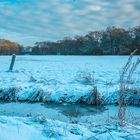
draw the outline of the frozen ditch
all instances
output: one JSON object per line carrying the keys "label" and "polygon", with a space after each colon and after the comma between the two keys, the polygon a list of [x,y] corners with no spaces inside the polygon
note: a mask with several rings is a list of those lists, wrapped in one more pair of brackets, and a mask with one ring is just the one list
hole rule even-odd
{"label": "frozen ditch", "polygon": [[[80,122],[86,122],[89,118],[89,121],[96,122],[96,123],[105,122],[110,118],[114,118],[117,117],[118,110],[118,106],[113,105],[105,106],[99,106],[99,107],[91,105],[75,104],[65,104],[39,103],[2,103],[1,101],[0,106],[0,116],[4,116],[23,117],[30,117],[43,116],[48,119],[56,120],[66,122],[73,120]],[[128,106],[127,111],[127,120],[130,121],[137,121],[134,119],[140,119],[140,107]]]}
{"label": "frozen ditch", "polygon": [[[0,114],[1,116],[5,115],[3,116],[25,117],[34,117],[40,115],[45,117],[49,119],[57,120],[61,121],[68,122],[72,119],[80,122],[83,121],[87,120],[89,118],[94,122],[100,121],[98,122],[103,122],[107,121],[109,115],[110,118],[114,118],[117,116],[118,110],[118,106],[111,105],[107,106],[103,106],[99,107],[91,105],[75,104],[61,104],[35,103],[0,103]],[[127,110],[127,115],[128,119],[135,121],[134,118],[136,119],[136,118],[140,119],[140,109],[139,107],[129,106]]]}
{"label": "frozen ditch", "polygon": [[48,118],[49,119],[53,119],[63,121],[68,121],[68,119],[73,118],[80,118],[84,116],[92,116],[103,113],[103,112],[107,110],[107,108],[102,106],[103,107],[98,107],[90,105],[76,104],[62,104],[44,103],[18,103],[11,102],[13,103],[7,103],[1,102],[0,105],[0,115],[8,116],[25,117],[33,117],[38,115],[42,115]]}
{"label": "frozen ditch", "polygon": [[112,140],[112,135],[115,140],[139,140],[139,136],[140,114],[140,108],[138,107],[129,106],[127,109],[127,121],[132,125],[127,125],[122,128],[117,127],[116,122],[116,118],[118,107],[112,105],[100,108],[94,106],[80,105],[68,105],[70,104],[61,105],[41,103],[0,103],[0,140],[8,140],[10,136],[11,140],[19,139],[24,140],[32,140],[61,139],[66,140],[66,139],[70,140],[72,139],[76,140],[87,139],[91,139]]}

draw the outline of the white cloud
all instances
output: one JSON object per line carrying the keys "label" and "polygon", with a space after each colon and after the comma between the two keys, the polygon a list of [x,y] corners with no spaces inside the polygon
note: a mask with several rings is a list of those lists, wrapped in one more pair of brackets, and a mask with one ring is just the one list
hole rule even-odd
{"label": "white cloud", "polygon": [[109,1],[101,0],[96,1],[94,0],[48,0],[41,1],[37,0],[22,0],[24,1],[15,0],[15,3],[9,0],[0,1],[0,38],[4,37],[5,38],[13,40],[23,44],[32,44],[37,41],[48,40],[55,40],[63,38],[65,36],[73,36],[77,34],[86,34],[90,30],[99,30],[108,26],[112,26],[114,25],[124,27],[134,26],[140,24],[140,5],[139,0],[122,0],[120,1],[108,0]]}

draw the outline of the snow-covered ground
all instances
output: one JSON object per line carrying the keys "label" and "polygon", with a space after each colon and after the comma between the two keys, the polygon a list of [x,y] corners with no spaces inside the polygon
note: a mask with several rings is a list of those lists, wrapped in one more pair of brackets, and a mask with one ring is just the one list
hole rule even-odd
{"label": "snow-covered ground", "polygon": [[[75,103],[84,100],[90,96],[94,86],[96,85],[101,96],[106,99],[107,103],[116,103],[119,87],[119,72],[127,60],[128,56],[17,56],[13,72],[8,72],[11,59],[11,56],[0,56],[0,99],[4,101],[4,103],[0,104],[0,140],[45,140],[52,139],[69,140],[70,139],[77,140],[139,140],[140,136],[140,107],[128,107],[127,110],[126,123],[125,127],[121,128],[118,125],[118,121],[117,117],[118,107],[111,105],[96,109],[95,107],[87,105],[78,105],[66,104],[69,103]],[[51,101],[59,103],[66,103],[59,105],[55,104],[33,103],[33,104],[14,102],[16,103],[5,103],[5,101],[35,101],[46,102]],[[138,88],[140,87],[140,68],[138,68],[133,78],[134,82],[132,86]]]}
{"label": "snow-covered ground", "polygon": [[32,119],[30,118],[9,117],[6,117],[0,116],[0,139],[3,140],[31,140],[46,140],[50,139],[55,140],[102,140],[113,140],[111,139],[120,140],[139,140],[140,135],[139,132],[140,127],[137,127],[132,125],[128,125],[122,129],[116,126],[107,124],[105,125],[98,125],[93,123],[89,126],[87,125],[85,126],[81,124],[76,124],[60,122],[61,121],[51,120],[47,119],[40,116],[37,117]]}
{"label": "snow-covered ground", "polygon": [[[127,60],[128,56],[17,56],[13,72],[7,72],[11,60],[11,56],[0,56],[0,65],[1,63],[0,70],[0,99],[9,100],[35,101],[43,101],[66,102],[79,102],[81,99],[81,97],[89,96],[93,88],[93,84],[97,85],[98,90],[102,96],[105,96],[106,98],[111,97],[108,102],[115,102],[116,98],[115,94],[117,94],[118,88],[119,73],[122,67]],[[136,81],[140,81],[139,78],[140,73],[135,75],[135,82],[138,84],[133,86],[140,86]]]}

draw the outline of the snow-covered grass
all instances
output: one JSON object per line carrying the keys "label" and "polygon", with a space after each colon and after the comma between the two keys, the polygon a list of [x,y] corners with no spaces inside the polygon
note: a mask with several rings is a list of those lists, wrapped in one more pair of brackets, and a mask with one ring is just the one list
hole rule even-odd
{"label": "snow-covered grass", "polygon": [[[117,103],[118,98],[120,70],[127,60],[129,56],[17,56],[13,72],[7,72],[11,60],[11,56],[0,56],[0,100],[7,101],[29,101],[65,103],[72,103],[87,102],[93,94],[94,88],[99,93],[102,103],[106,104]],[[107,106],[101,111],[95,110],[95,108],[89,107],[86,104],[83,110],[78,106],[74,105],[74,108],[70,108],[65,104],[63,107],[63,111],[52,107],[45,110],[42,106],[38,106],[39,103],[35,104],[21,103],[17,102],[13,103],[0,105],[0,140],[13,140],[17,139],[26,140],[43,140],[50,139],[79,140],[83,139],[92,140],[139,140],[140,134],[140,123],[139,108],[135,107],[128,107],[126,115],[126,125],[123,127],[119,127],[117,115],[118,107],[114,106]],[[139,94],[140,88],[140,68],[139,66],[131,82],[129,85],[132,90],[127,92],[132,100],[131,104],[136,105],[140,105],[140,98]],[[136,59],[138,55],[133,58]]]}
{"label": "snow-covered grass", "polygon": [[24,140],[37,140],[56,139],[69,140],[73,139],[75,140],[86,139],[92,136],[92,132],[85,127],[77,124],[74,124],[66,123],[58,121],[46,119],[45,117],[39,115],[33,118],[10,117],[0,116],[0,140],[9,140],[10,137],[10,140],[19,140],[17,139]]}
{"label": "snow-covered grass", "polygon": [[[13,72],[7,72],[10,64],[11,56],[0,56],[0,65],[1,63],[0,72],[0,99],[7,100],[18,101],[16,100],[25,101],[45,101],[43,102],[51,101],[60,103],[64,102],[68,102],[72,103],[84,101],[90,96],[93,89],[93,85],[96,84],[97,88],[101,95],[106,101],[106,103],[114,103],[117,101],[117,97],[119,88],[119,73],[122,67],[127,60],[128,56],[17,56]],[[140,83],[137,81],[140,81],[139,77],[140,73],[138,70],[134,77],[134,83],[132,83],[133,88],[138,88]]]}
{"label": "snow-covered grass", "polygon": [[0,116],[0,140],[10,140],[8,139],[13,140],[46,140],[45,136],[42,135],[41,128],[40,126],[35,127],[34,125],[25,118],[12,117]]}
{"label": "snow-covered grass", "polygon": [[57,140],[55,139],[66,140],[72,140],[70,139],[77,140],[85,139],[90,140],[118,140],[139,140],[140,134],[140,127],[136,125],[127,124],[126,126],[122,128],[115,124],[115,120],[113,123],[100,123],[98,124],[93,122],[89,123],[87,123],[89,122],[76,124],[77,123],[69,123],[63,122],[56,120],[52,120],[48,119],[43,116],[40,115],[35,117],[30,118],[14,117],[10,117],[0,116],[0,139],[3,140],[13,140],[17,139],[24,140],[41,140],[52,139]]}

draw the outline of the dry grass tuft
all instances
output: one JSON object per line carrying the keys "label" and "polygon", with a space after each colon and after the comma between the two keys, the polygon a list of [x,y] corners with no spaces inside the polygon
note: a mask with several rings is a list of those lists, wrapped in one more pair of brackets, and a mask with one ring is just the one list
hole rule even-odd
{"label": "dry grass tuft", "polygon": [[140,59],[138,57],[137,59],[134,63],[133,60],[133,56],[136,52],[138,50],[134,50],[130,55],[126,63],[122,69],[120,73],[120,87],[119,87],[120,89],[118,101],[119,107],[118,115],[119,123],[120,126],[124,126],[125,125],[125,121],[126,111],[129,101],[127,98],[127,94],[130,89],[129,88],[129,84],[131,83],[132,79],[132,77],[135,71],[140,63]]}

